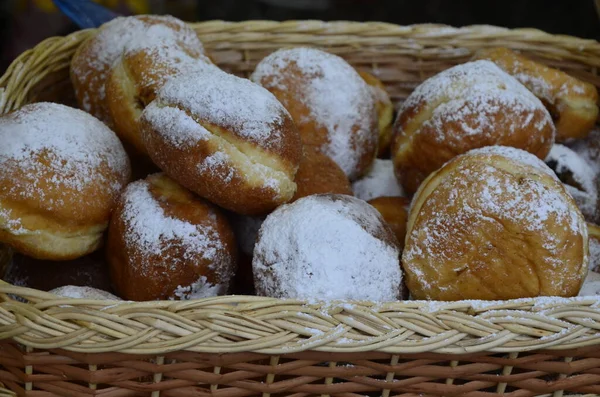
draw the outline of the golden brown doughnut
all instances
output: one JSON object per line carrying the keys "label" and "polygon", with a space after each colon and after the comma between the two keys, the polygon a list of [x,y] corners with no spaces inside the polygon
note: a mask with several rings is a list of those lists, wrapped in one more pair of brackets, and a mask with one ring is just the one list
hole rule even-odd
{"label": "golden brown doughnut", "polygon": [[71,62],[71,78],[77,99],[80,107],[111,126],[113,126],[106,101],[105,85],[111,66],[121,55],[126,47],[132,43],[143,44],[146,39],[150,44],[154,40],[156,32],[160,31],[163,37],[168,36],[164,32],[168,30],[172,41],[189,52],[195,54],[204,54],[204,49],[195,32],[179,19],[169,16],[145,15],[116,18],[101,26],[96,34],[90,37],[79,46]]}
{"label": "golden brown doughnut", "polygon": [[557,133],[556,137],[557,141],[563,141],[573,138],[582,138],[588,135],[595,124],[598,116],[598,93],[595,86],[571,76],[564,72],[541,64],[529,59],[506,48],[483,49],[475,54],[475,59],[486,59],[492,61],[523,84],[547,106],[555,121]]}
{"label": "golden brown doughnut", "polygon": [[[122,140],[133,146],[137,152],[146,155],[146,150],[143,144],[139,127],[139,118],[144,108],[155,98],[158,91],[168,79],[180,74],[204,70],[208,68],[216,68],[207,57],[195,48],[187,48],[179,44],[173,36],[174,30],[161,24],[148,27],[146,35],[135,39],[126,46],[122,54],[115,62],[109,72],[106,84],[106,103],[116,132]],[[153,40],[149,44],[147,36]]]}
{"label": "golden brown doughnut", "polygon": [[427,178],[414,197],[408,220],[406,243],[402,258],[408,288],[415,299],[453,300],[470,299],[498,300],[540,296],[576,296],[588,271],[588,238],[586,224],[574,201],[554,174],[543,162],[527,152],[513,148],[495,146],[473,150],[452,160]]}
{"label": "golden brown doughnut", "polygon": [[217,70],[189,73],[171,78],[163,87],[154,101],[146,107],[141,118],[142,134],[145,145],[152,160],[167,174],[187,188],[222,207],[241,214],[254,214],[267,213],[279,205],[290,200],[297,189],[294,179],[303,152],[299,134],[289,114],[273,95],[263,88],[249,81]]}
{"label": "golden brown doughnut", "polygon": [[545,158],[554,142],[555,129],[550,115],[541,102],[521,84],[491,62],[483,60],[459,65],[444,71],[422,83],[404,102],[394,126],[395,134],[392,152],[397,177],[409,195],[413,194],[425,178],[455,156],[475,148],[493,145],[501,145],[521,148],[534,154],[541,159]]}
{"label": "golden brown doughnut", "polygon": [[359,71],[360,75],[370,87],[376,99],[376,105],[378,120],[378,129],[379,133],[378,148],[378,157],[382,157],[389,155],[389,151],[392,139],[393,132],[392,129],[394,112],[394,108],[391,100],[387,92],[383,83],[377,78],[371,74],[365,71]]}
{"label": "golden brown doughnut", "polygon": [[112,211],[120,193],[130,177],[130,167],[129,160],[117,136],[101,122],[83,111],[52,103],[35,103],[0,118],[0,208],[0,242],[7,243],[23,254],[39,259],[58,260],[75,259],[96,250],[100,245]]}
{"label": "golden brown doughnut", "polygon": [[307,146],[313,146],[333,159],[344,171],[350,180],[354,180],[365,172],[377,154],[378,140],[377,115],[375,99],[368,84],[363,80],[356,70],[340,57],[317,49],[307,48],[295,48],[276,51],[260,61],[250,79],[271,91],[290,113],[300,132],[303,143]]}
{"label": "golden brown doughnut", "polygon": [[393,231],[397,238],[400,248],[403,249],[404,245],[410,200],[403,197],[378,197],[368,201],[368,203],[374,207],[381,214],[383,218]]}
{"label": "golden brown doughnut", "polygon": [[154,174],[143,180],[137,181],[127,186],[112,217],[109,229],[106,253],[116,291],[124,299],[140,301],[160,299],[192,299],[228,293],[236,267],[236,253],[234,236],[227,220],[217,207],[194,195],[163,174]]}
{"label": "golden brown doughnut", "polygon": [[299,166],[296,176],[295,181],[297,189],[291,202],[303,197],[316,194],[323,194],[327,193],[352,195],[352,191],[350,183],[344,172],[332,159],[311,147],[304,147],[304,154]]}

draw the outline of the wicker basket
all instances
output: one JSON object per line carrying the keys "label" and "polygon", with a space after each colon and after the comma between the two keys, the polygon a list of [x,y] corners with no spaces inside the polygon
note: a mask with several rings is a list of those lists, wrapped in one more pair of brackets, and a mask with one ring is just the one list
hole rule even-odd
{"label": "wicker basket", "polygon": [[[240,296],[229,296],[193,301],[125,303],[63,299],[44,292],[4,284],[0,285],[0,381],[5,386],[0,395],[53,396],[209,396],[230,397],[255,396],[501,396],[557,396],[581,394],[600,395],[600,297],[563,299],[545,298],[498,302],[396,302],[380,304],[342,302],[323,304]],[[373,71],[385,83],[397,104],[422,80],[454,64],[465,61],[478,48],[501,45],[517,49],[599,86],[600,46],[596,41],[549,35],[533,29],[510,30],[483,25],[458,29],[435,25],[401,27],[389,24],[305,21],[228,23],[217,21],[193,25],[220,67],[244,76],[269,52],[285,46],[307,45],[325,47],[360,68]],[[94,31],[81,31],[66,37],[50,38],[19,57],[0,80],[0,114],[34,101],[50,100],[73,104],[73,94],[68,77],[69,61],[77,46]]]}

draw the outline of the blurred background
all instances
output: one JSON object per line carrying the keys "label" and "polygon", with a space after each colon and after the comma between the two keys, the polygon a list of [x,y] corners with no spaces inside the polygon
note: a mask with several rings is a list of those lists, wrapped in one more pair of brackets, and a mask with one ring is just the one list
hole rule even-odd
{"label": "blurred background", "polygon": [[[187,21],[199,21],[217,19],[233,21],[260,19],[279,20],[302,19],[367,21],[382,21],[405,25],[419,23],[441,23],[457,26],[476,24],[488,24],[510,27],[534,27],[551,33],[571,35],[600,40],[600,22],[597,4],[600,0],[379,0],[96,0],[100,3],[124,15],[145,13],[170,14]],[[67,34],[77,29],[67,18],[58,12],[51,0],[0,0],[0,75],[17,55],[48,37]]]}

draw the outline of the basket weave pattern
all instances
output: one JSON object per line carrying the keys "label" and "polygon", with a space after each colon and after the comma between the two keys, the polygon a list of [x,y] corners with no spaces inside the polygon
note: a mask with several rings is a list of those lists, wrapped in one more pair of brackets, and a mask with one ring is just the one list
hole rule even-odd
{"label": "basket weave pattern", "polygon": [[[0,288],[0,382],[19,395],[120,396],[305,396],[320,395],[343,396],[375,395],[380,396],[522,396],[600,393],[600,310],[597,298],[537,299],[487,303],[465,302],[444,303],[414,302],[320,304],[255,297],[228,296],[195,301],[124,303],[64,299],[44,292],[2,284]],[[194,24],[214,60],[225,70],[246,76],[266,54],[281,47],[307,45],[323,47],[342,56],[357,67],[374,72],[385,84],[398,105],[418,83],[439,71],[468,59],[477,48],[507,46],[600,86],[600,45],[596,41],[549,35],[533,29],[510,30],[480,25],[458,29],[434,25],[402,27],[383,23],[326,23],[317,21],[228,23],[218,21]],[[0,80],[0,115],[31,102],[45,100],[73,104],[73,95],[68,76],[69,61],[78,45],[94,31],[81,31],[64,38],[50,38],[19,57]],[[15,295],[31,303],[15,300]]]}

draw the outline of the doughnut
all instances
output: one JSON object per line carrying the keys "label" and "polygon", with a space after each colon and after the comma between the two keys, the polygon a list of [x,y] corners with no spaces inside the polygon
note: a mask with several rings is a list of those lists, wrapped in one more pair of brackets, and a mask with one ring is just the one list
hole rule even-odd
{"label": "doughnut", "polygon": [[49,292],[59,296],[70,298],[79,299],[102,300],[121,300],[120,298],[106,291],[95,288],[90,287],[80,286],[67,285],[60,287],[56,288],[50,291]]}
{"label": "doughnut", "polygon": [[107,264],[101,249],[90,254],[80,258],[68,261],[52,261],[35,259],[16,253],[13,257],[2,279],[13,285],[47,291],[66,285],[85,286],[108,291],[112,291],[111,283]]}
{"label": "doughnut", "polygon": [[479,51],[476,55],[476,59],[486,59],[493,62],[524,85],[547,106],[555,122],[556,128],[556,139],[561,142],[574,138],[582,138],[588,135],[595,124],[598,116],[598,94],[595,86],[575,78],[560,70],[548,67],[529,59],[506,48],[494,48]]}
{"label": "doughnut", "polygon": [[250,79],[271,91],[289,111],[300,132],[303,143],[307,146],[313,146],[334,160],[344,171],[350,180],[356,179],[367,169],[377,154],[379,132],[375,99],[368,84],[363,80],[356,70],[340,57],[317,49],[307,48],[295,48],[276,51],[265,58],[258,64]]}
{"label": "doughnut", "polygon": [[378,197],[368,201],[368,203],[376,209],[381,215],[385,221],[390,227],[396,236],[400,249],[403,249],[406,232],[406,228],[408,217],[408,212],[410,205],[410,200],[403,197]]}
{"label": "doughnut", "polygon": [[247,215],[263,214],[290,200],[295,193],[296,187],[294,180],[302,155],[302,146],[298,132],[288,112],[271,93],[250,81],[216,70],[174,76],[166,83],[155,98],[144,110],[140,119],[143,141],[150,157],[166,174],[188,189],[222,207],[231,211]]}
{"label": "doughnut", "polygon": [[283,205],[267,216],[260,229],[252,264],[257,295],[279,298],[328,300],[345,299],[354,300],[391,301],[400,299],[402,295],[402,276],[399,260],[399,250],[395,235],[376,210],[364,201],[345,195],[326,194],[304,197],[290,204]]}
{"label": "doughnut", "polygon": [[177,37],[180,33],[163,24],[148,26],[145,36],[135,38],[125,46],[123,53],[115,62],[109,72],[105,86],[106,92],[106,102],[115,131],[121,139],[134,147],[137,153],[146,154],[139,129],[139,118],[143,110],[156,96],[159,89],[171,78],[176,75],[209,69],[217,67],[212,64],[209,59],[196,48],[189,49],[177,43]]}
{"label": "doughnut", "polygon": [[407,285],[413,298],[451,301],[467,299],[500,300],[541,296],[575,296],[579,291],[588,269],[588,239],[586,223],[576,204],[550,168],[532,154],[516,148],[495,146],[472,150],[453,159],[425,180],[413,199],[407,226],[407,234],[402,259]]}
{"label": "doughnut", "polygon": [[346,175],[340,167],[330,158],[319,151],[311,147],[304,147],[304,154],[299,166],[295,179],[297,189],[291,201],[310,195],[327,193],[352,195],[352,191],[350,183]]}
{"label": "doughnut", "polygon": [[68,260],[78,258],[94,251],[100,246],[113,209],[121,191],[130,178],[130,163],[122,145],[114,133],[101,122],[85,112],[62,105],[49,103],[37,103],[28,105],[16,111],[0,117],[0,199],[0,242],[13,246],[19,252],[38,259],[57,260]]}
{"label": "doughnut", "polygon": [[372,92],[375,96],[378,122],[379,139],[378,140],[378,157],[383,157],[389,154],[389,151],[392,139],[392,128],[394,113],[394,108],[391,100],[387,92],[383,83],[373,75],[365,71],[359,71],[360,75],[370,87]]}
{"label": "doughnut", "polygon": [[471,149],[496,145],[516,147],[532,153],[544,160],[554,142],[555,129],[550,115],[541,102],[521,84],[490,61],[483,60],[459,65],[446,70],[427,80],[415,89],[403,104],[394,125],[395,133],[392,154],[397,176],[406,193],[412,195],[427,176],[452,158]]}
{"label": "doughnut", "polygon": [[560,144],[555,144],[551,150],[545,161],[563,183],[565,187],[574,199],[582,213],[588,222],[597,222],[598,192],[597,188],[598,172],[592,168],[590,164],[576,153],[567,147]]}
{"label": "doughnut", "polygon": [[353,182],[352,187],[355,197],[368,201],[375,198],[382,197],[402,197],[406,195],[399,184],[394,173],[394,165],[392,160],[376,159],[365,175],[361,178]]}
{"label": "doughnut", "polygon": [[164,174],[153,174],[142,180],[129,184],[120,199],[111,220],[108,233],[106,253],[112,280],[118,295],[125,299],[139,301],[162,299],[193,299],[227,294],[236,268],[236,253],[234,236],[228,221],[217,207],[192,194]]}
{"label": "doughnut", "polygon": [[86,40],[79,46],[72,59],[70,69],[71,79],[79,106],[112,127],[113,125],[106,100],[106,83],[112,66],[122,54],[126,47],[132,43],[140,44],[153,41],[157,32],[162,32],[163,37],[168,36],[163,33],[168,30],[175,44],[186,49],[189,53],[199,55],[204,53],[203,47],[195,32],[180,20],[170,16],[140,15],[141,16],[119,17],[114,19],[100,27],[97,33]]}

